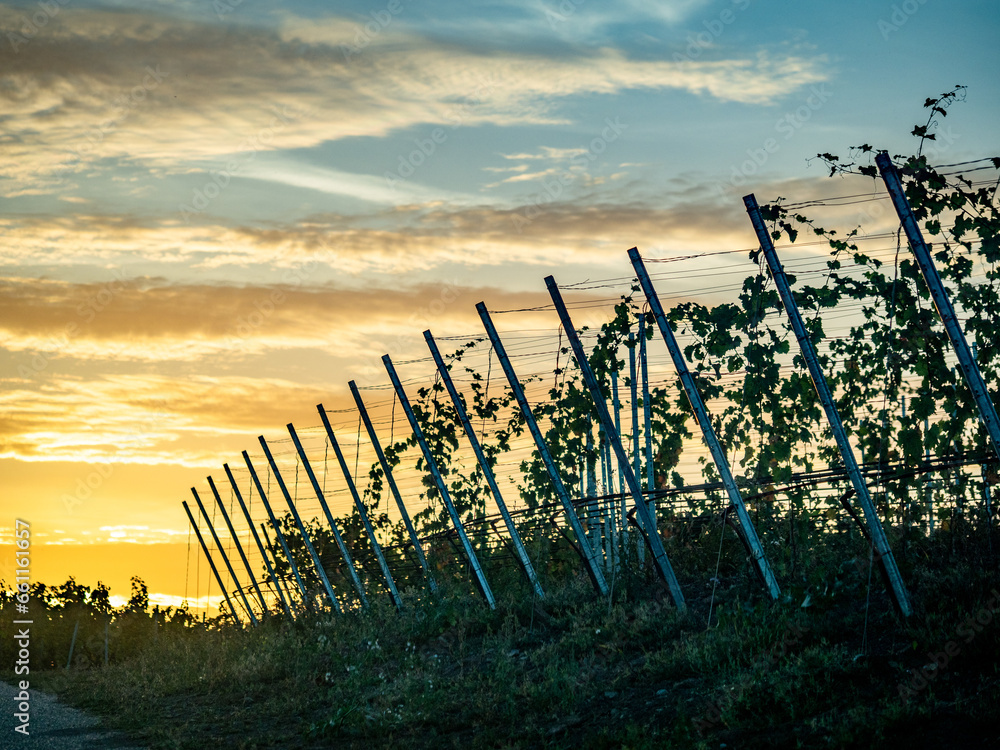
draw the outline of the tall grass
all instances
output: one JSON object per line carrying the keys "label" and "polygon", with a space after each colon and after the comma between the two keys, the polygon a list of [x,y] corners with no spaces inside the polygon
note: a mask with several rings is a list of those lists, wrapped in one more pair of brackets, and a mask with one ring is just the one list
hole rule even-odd
{"label": "tall grass", "polygon": [[[491,611],[461,583],[447,584],[435,598],[409,591],[401,614],[383,597],[365,611],[339,616],[315,613],[292,623],[273,618],[254,629],[191,622],[157,631],[136,626],[128,654],[102,664],[43,672],[43,683],[149,746],[158,748],[253,747],[595,747],[877,747],[935,730],[981,742],[995,738],[1000,628],[990,620],[968,641],[956,634],[967,618],[982,614],[1000,580],[987,537],[954,529],[911,546],[908,576],[918,614],[905,623],[896,619],[879,581],[855,577],[805,606],[798,596],[772,604],[744,581],[718,589],[709,626],[707,599],[692,596],[689,610],[676,612],[658,581],[637,574],[609,600],[596,598],[582,576],[548,583],[545,602],[533,600],[525,585],[500,587],[497,610]],[[961,651],[908,698],[899,691],[950,641],[957,641]]]}

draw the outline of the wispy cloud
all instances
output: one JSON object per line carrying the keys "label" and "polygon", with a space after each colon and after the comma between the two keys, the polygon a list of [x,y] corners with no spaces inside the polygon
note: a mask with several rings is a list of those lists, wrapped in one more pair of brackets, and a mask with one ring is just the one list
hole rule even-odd
{"label": "wispy cloud", "polygon": [[[779,53],[712,61],[634,60],[613,47],[569,56],[458,48],[390,28],[379,36],[377,54],[362,54],[348,60],[333,40],[290,20],[281,33],[257,28],[228,28],[136,14],[66,8],[23,47],[0,46],[1,94],[8,137],[0,144],[0,154],[10,195],[61,189],[107,164],[140,162],[172,169],[192,159],[220,158],[264,150],[303,148],[352,136],[380,136],[424,122],[508,125],[564,121],[558,102],[576,94],[611,94],[637,89],[686,91],[730,102],[768,103],[826,77],[823,59]],[[0,32],[5,35],[19,26],[22,14],[1,9]],[[335,37],[347,28],[333,19],[326,24]]]}

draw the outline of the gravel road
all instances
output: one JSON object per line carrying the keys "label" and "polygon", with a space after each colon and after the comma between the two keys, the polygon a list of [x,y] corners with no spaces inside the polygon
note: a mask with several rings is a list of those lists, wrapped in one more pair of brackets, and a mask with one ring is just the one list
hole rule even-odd
{"label": "gravel road", "polygon": [[18,712],[15,698],[19,692],[16,688],[4,682],[0,682],[0,703],[3,707],[2,725],[0,729],[0,747],[16,750],[142,750],[138,746],[131,744],[123,735],[102,730],[98,726],[98,720],[93,716],[60,703],[53,695],[34,689],[30,690],[30,708],[29,737],[14,730],[21,723],[13,717]]}

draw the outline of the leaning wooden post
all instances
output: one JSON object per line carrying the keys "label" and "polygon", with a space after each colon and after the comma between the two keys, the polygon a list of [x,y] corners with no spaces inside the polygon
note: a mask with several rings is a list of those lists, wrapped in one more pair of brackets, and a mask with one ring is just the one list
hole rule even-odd
{"label": "leaning wooden post", "polygon": [[959,365],[979,410],[980,418],[988,433],[995,453],[1000,460],[1000,420],[975,358],[970,348],[947,292],[943,284],[928,247],[923,238],[916,219],[903,191],[899,175],[888,154],[881,151],[875,160],[889,193],[910,245],[958,359]]}
{"label": "leaning wooden post", "polygon": [[[622,435],[620,414],[621,408],[621,404],[619,394],[618,377],[618,371],[616,367],[611,371],[612,385],[612,398],[615,428],[619,435]],[[619,466],[618,472],[619,486],[619,494],[624,495],[626,491],[626,487],[624,479]]]}
{"label": "leaning wooden post", "polygon": [[79,627],[79,618],[77,618],[73,631],[66,668],[67,672],[70,669]]}
{"label": "leaning wooden post", "polygon": [[772,599],[777,600],[780,594],[779,586],[766,558],[763,548],[731,471],[730,466],[710,420],[709,415],[693,377],[664,312],[663,308],[637,248],[628,250],[629,257],[674,364],[694,414],[729,497],[731,505],[735,508],[739,522],[739,530],[750,551],[758,572]]}
{"label": "leaning wooden post", "polygon": [[[633,474],[637,477],[641,477],[640,428],[638,413],[638,382],[636,356],[636,350],[637,342],[634,334],[630,331],[628,339],[631,407],[632,447]],[[637,559],[640,564],[644,564],[644,546],[637,539]],[[626,504],[623,497],[622,509],[623,513],[623,527],[628,530],[626,511]]]}
{"label": "leaning wooden post", "polygon": [[381,358],[416,439],[421,448],[426,464],[454,526],[479,588],[491,609],[495,609],[495,600],[483,570],[469,540],[457,510],[453,503],[434,456],[426,440],[409,402],[390,357],[386,354]]}
{"label": "leaning wooden post", "polygon": [[628,338],[629,362],[631,421],[632,431],[632,459],[633,471],[636,477],[641,476],[641,461],[639,444],[640,440],[640,426],[638,414],[638,382],[636,358],[636,342],[635,335],[630,332]]}
{"label": "leaning wooden post", "polygon": [[[649,509],[655,520],[656,514],[656,508],[652,493],[656,489],[655,480],[655,472],[652,439],[651,408],[651,400],[649,384],[646,324],[645,314],[641,314],[639,320],[639,362],[641,378],[643,409],[643,427],[646,457],[646,491],[651,494],[648,503]],[[637,474],[637,478],[641,485],[641,477]]]}
{"label": "leaning wooden post", "polygon": [[233,524],[226,510],[223,502],[211,476],[208,476],[207,480],[232,538],[236,544],[238,552],[250,578],[251,583],[261,604],[263,613],[269,614],[269,611],[266,600],[260,588],[248,559],[238,538]]}
{"label": "leaning wooden post", "polygon": [[544,464],[575,536],[578,550],[584,560],[587,571],[596,589],[601,596],[607,597],[609,593],[608,585],[600,565],[591,546],[553,459],[524,394],[523,390],[484,302],[478,302],[476,308],[478,313],[520,408],[522,416],[533,438],[540,457]]}
{"label": "leaning wooden post", "polygon": [[463,427],[486,479],[488,485],[503,519],[523,570],[538,597],[544,600],[544,593],[532,564],[497,484],[493,470],[483,450],[467,412],[430,330],[426,330],[423,334],[443,382],[450,396],[460,422]]}
{"label": "leaning wooden post", "polygon": [[[302,463],[333,534],[337,545],[347,567],[353,584],[363,607],[368,608],[367,597],[349,549],[343,539],[338,526],[333,517],[319,483],[313,471],[293,425],[290,423],[286,425]],[[367,513],[362,519],[367,522]],[[366,529],[370,528],[370,524],[365,523]]]}
{"label": "leaning wooden post", "polygon": [[313,562],[326,594],[336,612],[341,612],[341,608],[326,573],[319,556],[303,523],[275,461],[263,436],[259,436],[258,439],[281,491],[285,499],[307,551]]}
{"label": "leaning wooden post", "polygon": [[545,282],[572,348],[583,378],[591,394],[597,413],[605,434],[609,439],[625,474],[625,478],[632,496],[638,517],[645,533],[646,541],[659,574],[667,585],[675,604],[679,609],[685,606],[683,594],[660,538],[654,516],[645,502],[639,482],[628,466],[628,458],[607,407],[605,396],[591,368],[588,358],[573,324],[554,278],[548,275]]}
{"label": "leaning wooden post", "polygon": [[[317,407],[320,414],[328,437],[339,462],[367,536],[372,546],[391,597],[398,610],[402,609],[403,604],[369,518],[367,510],[362,502],[324,408],[321,403]],[[329,522],[332,528],[336,529],[332,515],[327,505],[321,488],[311,468],[307,468],[307,472]],[[287,426],[304,464],[308,466],[304,452],[291,424]],[[362,601],[367,605],[367,600],[362,596]]]}
{"label": "leaning wooden post", "polygon": [[[273,544],[269,536],[267,523],[260,521],[259,528],[261,533],[266,547],[270,552],[270,556],[275,566],[280,565],[278,550]],[[287,578],[283,579],[275,578],[274,582],[279,591],[284,591],[287,601],[294,604],[294,597],[291,584]],[[300,599],[303,597],[300,592]]]}
{"label": "leaning wooden post", "polygon": [[[432,593],[437,592],[437,585],[426,559],[425,554],[400,492],[394,478],[393,472],[384,453],[377,435],[355,381],[350,381],[348,384],[372,445],[386,481],[408,533],[419,563]],[[322,416],[322,409],[318,407]]]}
{"label": "leaning wooden post", "polygon": [[816,392],[824,410],[866,520],[870,537],[881,568],[887,579],[893,601],[902,616],[908,617],[912,612],[906,588],[903,582],[880,520],[870,495],[819,362],[810,336],[805,326],[770,236],[762,218],[754,194],[749,194],[743,199],[775,284],[809,370]]}
{"label": "leaning wooden post", "polygon": [[201,534],[200,530],[193,517],[186,501],[182,501],[182,505],[196,534],[197,538],[208,561],[212,571],[219,585],[225,600],[232,614],[236,624],[242,624],[233,604],[229,597],[227,592],[213,560]]}
{"label": "leaning wooden post", "polygon": [[[269,520],[284,554],[288,561],[295,580],[304,606],[311,607],[312,603],[300,574],[296,563],[281,529],[280,524],[272,509],[261,482],[246,450],[242,454],[251,476],[268,516]],[[274,559],[277,563],[277,555]]]}
{"label": "leaning wooden post", "polygon": [[596,467],[597,462],[594,447],[592,418],[588,415],[586,429],[586,439],[584,447],[584,454],[586,470],[585,499],[585,528],[591,543],[595,548],[595,554],[599,549],[599,543],[595,545],[594,539],[595,535],[595,526],[598,522],[596,510],[599,504],[596,500],[597,492]]}
{"label": "leaning wooden post", "polygon": [[262,557],[264,564],[273,583],[283,610],[288,617],[294,618],[277,577],[276,572],[271,564],[269,557],[256,529],[254,522],[228,464],[224,464],[223,466],[242,511],[245,517],[254,540]]}
{"label": "leaning wooden post", "polygon": [[258,623],[257,619],[253,612],[242,586],[240,584],[228,556],[225,551],[196,489],[192,486],[191,490],[197,505],[201,513],[207,524],[218,551],[224,562],[234,584],[243,602],[252,624],[256,626]]}

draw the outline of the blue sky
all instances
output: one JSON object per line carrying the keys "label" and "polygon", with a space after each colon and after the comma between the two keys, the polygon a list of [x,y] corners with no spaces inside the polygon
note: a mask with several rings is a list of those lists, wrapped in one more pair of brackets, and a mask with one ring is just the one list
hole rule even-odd
{"label": "blue sky", "polygon": [[508,309],[546,302],[542,277],[554,272],[567,282],[628,274],[624,251],[634,245],[652,257],[748,246],[752,238],[739,196],[808,198],[854,190],[828,178],[814,156],[867,142],[898,154],[912,150],[911,127],[926,118],[923,101],[963,83],[968,93],[941,124],[931,161],[952,163],[999,153],[998,8],[987,2],[820,3],[755,1],[458,3],[421,0],[326,3],[94,2],[0,4],[0,301],[1,470],[45,519],[59,518],[62,498],[97,464],[157,467],[156,487],[144,487],[140,472],[121,471],[67,523],[69,539],[100,538],[110,515],[128,524],[140,486],[145,494],[144,522],[166,530],[185,527],[177,506],[191,482],[292,418],[310,419],[315,402],[344,403],[350,378],[369,378],[383,351],[420,353],[422,324],[431,316],[438,336],[479,332],[473,306],[481,298]]}

